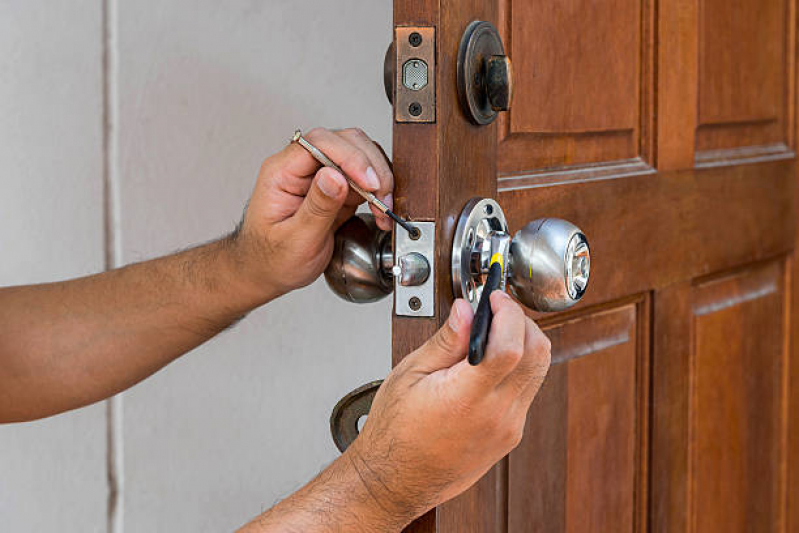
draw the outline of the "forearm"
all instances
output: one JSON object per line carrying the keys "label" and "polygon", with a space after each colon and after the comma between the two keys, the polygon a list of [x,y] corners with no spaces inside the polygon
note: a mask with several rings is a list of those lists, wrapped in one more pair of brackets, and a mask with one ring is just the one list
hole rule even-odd
{"label": "forearm", "polygon": [[131,386],[222,330],[252,309],[279,295],[268,287],[255,287],[242,272],[245,259],[233,236],[183,252],[96,275],[65,282],[0,289],[0,422],[27,420],[46,416],[85,405],[110,396]]}
{"label": "forearm", "polygon": [[241,529],[238,533],[370,533],[374,532],[387,533],[398,532],[410,522],[413,516],[398,512],[376,490],[368,488],[351,457],[345,453],[303,488],[261,515]]}

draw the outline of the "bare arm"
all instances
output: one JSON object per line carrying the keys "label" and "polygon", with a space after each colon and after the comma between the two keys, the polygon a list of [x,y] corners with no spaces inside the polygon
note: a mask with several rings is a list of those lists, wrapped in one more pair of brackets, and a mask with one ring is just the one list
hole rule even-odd
{"label": "bare arm", "polygon": [[[215,335],[254,308],[317,279],[328,263],[333,247],[333,231],[354,212],[361,199],[349,190],[343,176],[330,169],[319,169],[319,164],[299,146],[291,145],[264,162],[240,230],[225,238],[178,254],[71,281],[0,289],[0,423],[41,418],[104,399],[139,382],[176,358]],[[317,129],[307,135],[364,188],[385,199],[393,186],[393,177],[381,151],[357,129],[337,133]],[[381,213],[377,223],[389,228],[388,219]]]}
{"label": "bare arm", "polygon": [[235,235],[227,238],[174,255],[71,281],[0,289],[0,421],[19,421],[46,416],[92,403],[126,389],[222,330],[253,308],[277,296],[279,292],[275,287],[250,285],[242,269],[244,255]]}

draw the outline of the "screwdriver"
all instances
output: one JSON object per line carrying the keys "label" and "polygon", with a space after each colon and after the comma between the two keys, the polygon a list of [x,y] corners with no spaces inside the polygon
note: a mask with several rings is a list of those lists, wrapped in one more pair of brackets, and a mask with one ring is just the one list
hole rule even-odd
{"label": "screwdriver", "polygon": [[320,150],[303,137],[301,130],[296,130],[291,140],[297,143],[308,151],[320,164],[334,169],[344,176],[350,187],[354,190],[370,204],[388,216],[408,232],[411,237],[415,239],[420,235],[419,230],[398,216],[372,193],[364,190],[348,176],[331,160]]}

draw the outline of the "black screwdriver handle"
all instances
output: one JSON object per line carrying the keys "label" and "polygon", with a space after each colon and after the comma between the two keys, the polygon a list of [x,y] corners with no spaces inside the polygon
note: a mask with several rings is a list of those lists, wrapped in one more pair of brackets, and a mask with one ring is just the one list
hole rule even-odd
{"label": "black screwdriver handle", "polygon": [[476,365],[480,363],[484,356],[493,315],[489,298],[491,293],[500,286],[502,274],[502,264],[501,259],[492,262],[474,318],[470,334],[470,338],[468,360],[471,365]]}

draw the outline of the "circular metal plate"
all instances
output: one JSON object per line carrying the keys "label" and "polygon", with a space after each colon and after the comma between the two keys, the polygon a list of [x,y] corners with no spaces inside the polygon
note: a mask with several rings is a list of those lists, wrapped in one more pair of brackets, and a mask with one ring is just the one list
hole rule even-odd
{"label": "circular metal plate", "polygon": [[500,205],[492,199],[486,199],[474,198],[467,203],[460,216],[454,237],[451,261],[454,298],[465,298],[475,310],[480,298],[487,273],[482,271],[481,264],[488,264],[489,257],[482,257],[490,254],[489,234],[493,231],[501,231],[508,232],[508,225]]}
{"label": "circular metal plate", "polygon": [[361,417],[368,415],[375,396],[384,380],[377,380],[361,386],[350,392],[337,403],[332,412],[330,419],[330,428],[333,439],[337,447],[342,453],[349,447],[359,434],[358,424]]}
{"label": "circular metal plate", "polygon": [[457,63],[457,84],[460,102],[466,114],[475,124],[484,125],[491,123],[497,117],[497,112],[491,106],[485,88],[484,78],[486,74],[485,69],[486,60],[494,56],[505,56],[504,49],[501,39],[497,30],[491,23],[483,21],[474,21],[466,28],[460,44]]}

